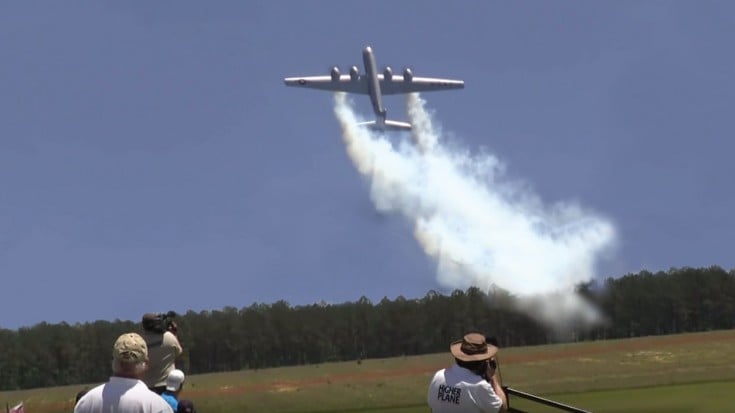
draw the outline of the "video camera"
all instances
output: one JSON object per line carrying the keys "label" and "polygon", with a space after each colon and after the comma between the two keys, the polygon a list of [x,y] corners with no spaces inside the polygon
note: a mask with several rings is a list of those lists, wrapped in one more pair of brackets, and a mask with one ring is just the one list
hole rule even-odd
{"label": "video camera", "polygon": [[174,320],[178,315],[173,311],[169,311],[165,313],[148,313],[143,316],[142,323],[144,330],[163,334],[163,333],[167,331],[177,334],[177,326]]}

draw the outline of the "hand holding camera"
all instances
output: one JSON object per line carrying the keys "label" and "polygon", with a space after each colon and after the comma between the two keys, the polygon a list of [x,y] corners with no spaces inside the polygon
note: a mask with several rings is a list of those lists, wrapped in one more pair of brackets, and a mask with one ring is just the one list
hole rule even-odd
{"label": "hand holding camera", "polygon": [[175,321],[171,320],[168,326],[167,330],[174,334],[175,335],[177,335],[178,327]]}
{"label": "hand holding camera", "polygon": [[498,365],[497,364],[497,359],[493,358],[486,361],[485,366],[485,371],[483,376],[489,383],[495,376]]}
{"label": "hand holding camera", "polygon": [[148,313],[143,316],[142,322],[144,330],[162,334],[167,331],[172,332],[175,336],[177,333],[177,325],[173,318],[177,317],[177,313],[173,311],[170,311],[166,313]]}

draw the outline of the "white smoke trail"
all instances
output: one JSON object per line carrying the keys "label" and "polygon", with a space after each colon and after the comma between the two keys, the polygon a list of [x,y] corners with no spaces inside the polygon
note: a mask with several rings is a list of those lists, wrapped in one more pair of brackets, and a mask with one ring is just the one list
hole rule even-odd
{"label": "white smoke trail", "polygon": [[577,283],[592,279],[597,258],[615,243],[615,231],[613,225],[573,204],[544,205],[529,189],[504,179],[504,166],[492,155],[475,156],[446,148],[425,107],[425,102],[416,94],[409,95],[407,101],[409,118],[413,126],[413,142],[401,141],[395,146],[382,135],[358,126],[359,121],[343,93],[335,95],[335,113],[341,126],[348,154],[360,173],[370,179],[372,200],[379,211],[400,213],[413,222],[415,237],[427,254],[436,260],[438,281],[445,287],[463,289],[474,285],[487,291],[494,285],[522,297],[521,307],[538,320],[560,330],[573,321],[591,323],[597,320],[596,312],[572,292]]}

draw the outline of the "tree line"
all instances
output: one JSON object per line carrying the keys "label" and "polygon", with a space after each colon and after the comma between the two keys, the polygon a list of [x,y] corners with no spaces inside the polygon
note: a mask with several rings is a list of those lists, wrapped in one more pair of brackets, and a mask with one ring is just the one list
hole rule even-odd
{"label": "tree line", "polygon": [[[503,290],[483,291],[475,287],[465,290],[456,290],[447,295],[430,291],[421,299],[407,299],[401,296],[393,300],[385,298],[375,303],[364,297],[352,302],[293,306],[283,300],[270,304],[256,303],[244,308],[226,307],[220,310],[195,312],[190,310],[177,318],[179,337],[185,351],[177,365],[189,374],[328,362],[432,353],[446,351],[448,343],[472,329],[496,336],[501,346],[538,345],[560,340],[559,336],[526,315],[514,309],[517,298]],[[606,318],[606,323],[590,328],[575,325],[562,340],[592,340],[670,334],[732,328],[735,321],[735,269],[728,272],[719,267],[704,268],[683,268],[654,273],[646,271],[577,285],[578,292],[599,307]],[[116,320],[71,324],[39,324],[14,330],[0,329],[0,390],[8,390],[105,381],[110,373],[110,348],[115,339],[124,332],[140,331],[140,322]]]}

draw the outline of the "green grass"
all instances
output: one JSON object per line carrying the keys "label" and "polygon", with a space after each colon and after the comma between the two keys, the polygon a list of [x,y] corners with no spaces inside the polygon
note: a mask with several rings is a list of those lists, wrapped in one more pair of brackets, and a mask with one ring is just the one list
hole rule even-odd
{"label": "green grass", "polygon": [[[735,411],[727,396],[735,383],[735,330],[694,334],[503,349],[499,355],[503,383],[517,389],[597,412],[622,412]],[[440,354],[349,362],[188,376],[184,397],[192,398],[201,412],[264,412],[285,413],[348,412],[403,413],[428,411],[425,402],[427,385],[432,374],[453,362],[448,352]],[[71,412],[75,393],[84,385],[0,393],[0,403],[24,400],[29,413]],[[513,399],[512,406],[535,412],[544,411],[539,405]]]}
{"label": "green grass", "polygon": [[574,405],[582,406],[595,412],[606,413],[616,413],[620,412],[633,413],[650,413],[719,412],[726,412],[735,411],[735,400],[729,396],[735,386],[735,381],[722,381],[718,382],[699,383],[632,389],[589,392],[578,394],[552,396],[559,400]]}
{"label": "green grass", "polygon": [[[572,394],[547,395],[552,400],[598,413],[657,413],[728,412],[735,410],[735,401],[729,396],[735,386],[735,381],[728,381],[633,389],[600,391]],[[541,413],[559,413],[560,410],[519,399],[512,399],[512,406],[526,412]],[[427,413],[427,408],[424,404],[411,407],[361,410],[362,413]]]}

